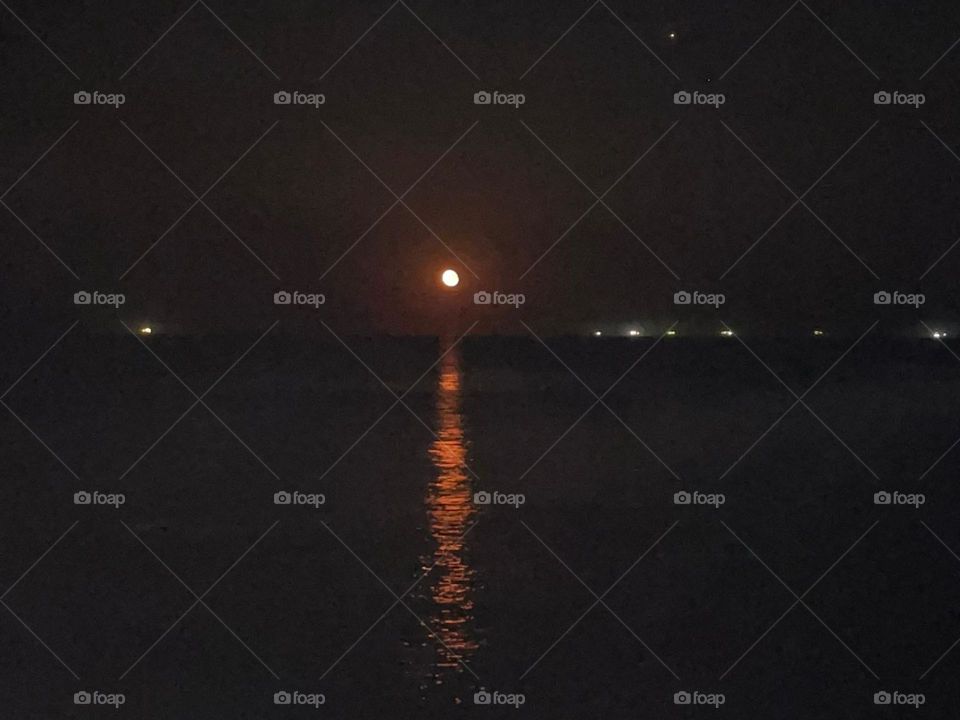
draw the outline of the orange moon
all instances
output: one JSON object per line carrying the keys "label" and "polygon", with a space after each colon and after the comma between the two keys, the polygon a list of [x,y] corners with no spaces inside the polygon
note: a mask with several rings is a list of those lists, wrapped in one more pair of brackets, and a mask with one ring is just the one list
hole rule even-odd
{"label": "orange moon", "polygon": [[453,288],[460,284],[460,279],[458,273],[452,269],[445,269],[441,276],[441,282],[447,287]]}

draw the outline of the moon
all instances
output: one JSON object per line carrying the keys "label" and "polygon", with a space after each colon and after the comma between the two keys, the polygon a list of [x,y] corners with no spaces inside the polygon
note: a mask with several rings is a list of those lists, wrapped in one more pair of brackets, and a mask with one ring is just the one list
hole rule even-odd
{"label": "moon", "polygon": [[445,269],[441,276],[441,280],[444,285],[451,288],[458,286],[460,282],[459,274],[454,269]]}

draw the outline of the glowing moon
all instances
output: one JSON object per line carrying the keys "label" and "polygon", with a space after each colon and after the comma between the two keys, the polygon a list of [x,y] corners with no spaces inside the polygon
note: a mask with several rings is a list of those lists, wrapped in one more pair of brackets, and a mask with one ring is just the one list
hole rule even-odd
{"label": "glowing moon", "polygon": [[445,269],[441,276],[441,280],[444,285],[452,288],[459,285],[460,279],[458,273],[452,269]]}

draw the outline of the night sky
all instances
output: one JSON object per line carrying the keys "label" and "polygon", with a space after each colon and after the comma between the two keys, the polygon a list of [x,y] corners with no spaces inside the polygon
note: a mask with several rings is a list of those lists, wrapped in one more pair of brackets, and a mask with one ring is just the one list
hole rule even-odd
{"label": "night sky", "polygon": [[[351,333],[444,334],[480,319],[476,332],[525,333],[519,318],[549,334],[637,324],[655,334],[675,320],[712,331],[720,317],[748,332],[807,332],[816,325],[856,332],[878,316],[871,295],[881,289],[925,292],[923,319],[948,322],[960,309],[955,288],[960,252],[946,252],[960,236],[960,139],[955,112],[960,51],[948,52],[960,31],[960,12],[954,3],[794,3],[632,3],[464,2],[344,3],[264,1],[224,5],[152,3],[31,3],[4,13],[0,42],[4,60],[3,165],[5,269],[3,324],[11,332],[37,321],[55,325],[77,318],[71,295],[80,288],[126,293],[122,318],[186,332],[224,332],[264,326],[281,317],[287,330],[311,332],[320,317]],[[279,314],[271,294],[280,289],[325,293],[325,308]],[[728,300],[720,312],[673,306],[674,291],[723,292]],[[523,309],[473,307],[472,292],[483,289],[525,293]],[[926,95],[923,107],[877,106],[872,98],[879,89]],[[675,105],[672,94],[681,90],[725,94],[722,107]],[[122,107],[74,105],[77,90],[125,94]],[[320,108],[273,104],[278,90],[325,94]],[[473,104],[478,90],[525,94],[522,107]],[[436,276],[445,266],[457,269],[464,282],[454,294],[439,289]],[[918,312],[887,308],[886,318],[897,327],[917,326]],[[90,326],[111,321],[110,312],[85,308]]]}

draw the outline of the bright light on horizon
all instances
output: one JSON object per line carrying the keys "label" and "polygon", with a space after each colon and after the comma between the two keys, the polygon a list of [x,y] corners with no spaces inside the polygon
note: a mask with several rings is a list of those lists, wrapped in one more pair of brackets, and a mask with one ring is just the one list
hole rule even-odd
{"label": "bright light on horizon", "polygon": [[459,285],[460,279],[458,274],[455,270],[447,268],[449,269],[444,270],[441,276],[442,283],[447,287],[453,288]]}
{"label": "bright light on horizon", "polygon": [[630,337],[636,337],[640,335],[640,331],[635,329],[631,329],[628,333]]}
{"label": "bright light on horizon", "polygon": [[141,327],[139,332],[144,335],[148,335],[152,334],[153,330],[150,326],[145,326]]}

